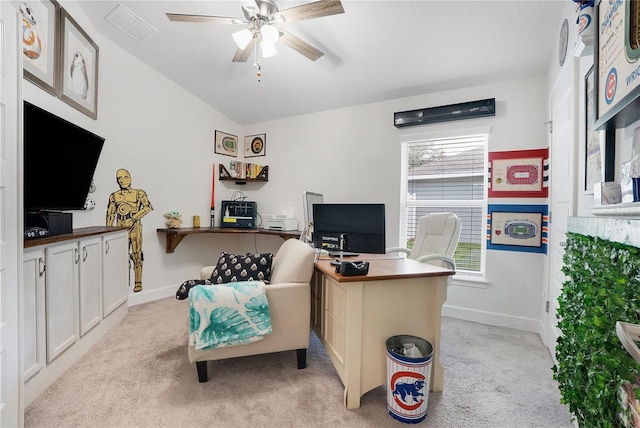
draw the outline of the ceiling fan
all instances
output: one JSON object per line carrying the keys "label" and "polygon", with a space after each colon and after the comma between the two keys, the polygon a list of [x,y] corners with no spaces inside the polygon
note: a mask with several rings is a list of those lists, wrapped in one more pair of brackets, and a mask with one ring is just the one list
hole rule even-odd
{"label": "ceiling fan", "polygon": [[322,51],[281,28],[276,28],[273,24],[310,19],[344,13],[344,9],[340,0],[323,0],[292,7],[280,11],[275,1],[270,0],[255,0],[256,6],[242,6],[244,19],[217,16],[188,14],[166,13],[169,20],[177,22],[213,23],[248,25],[248,27],[233,34],[233,38],[238,46],[238,50],[233,58],[233,62],[246,62],[253,51],[256,49],[256,64],[259,68],[260,58],[276,55],[277,51],[274,45],[278,40],[313,61],[324,55]]}

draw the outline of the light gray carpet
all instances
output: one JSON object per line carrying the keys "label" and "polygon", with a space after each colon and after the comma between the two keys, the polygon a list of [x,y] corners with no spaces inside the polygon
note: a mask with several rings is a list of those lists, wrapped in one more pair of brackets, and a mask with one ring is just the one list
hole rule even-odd
{"label": "light gray carpet", "polygon": [[[25,427],[353,427],[394,427],[411,426],[392,419],[386,412],[385,386],[381,386],[364,395],[359,409],[348,411],[343,408],[343,386],[317,337],[313,334],[308,356],[308,368],[297,370],[294,351],[213,362],[209,362],[209,383],[198,384],[195,367],[188,362],[186,344],[186,320],[187,302],[169,298],[130,308],[127,317],[25,410]],[[537,335],[510,329],[482,325],[450,318],[443,318],[440,360],[445,368],[444,392],[429,394],[426,420],[417,426],[442,427],[519,427],[573,427],[568,410],[559,403],[560,396],[551,371],[552,359]]]}

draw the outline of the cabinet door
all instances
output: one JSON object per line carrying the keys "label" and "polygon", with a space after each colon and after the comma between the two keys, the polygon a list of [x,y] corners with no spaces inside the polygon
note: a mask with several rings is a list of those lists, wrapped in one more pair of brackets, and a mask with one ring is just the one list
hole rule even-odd
{"label": "cabinet door", "polygon": [[47,265],[46,278],[46,318],[47,340],[47,362],[49,363],[75,342],[79,336],[79,315],[78,264],[80,258],[78,240],[65,243],[45,248]]}
{"label": "cabinet door", "polygon": [[80,280],[79,284],[80,290],[80,335],[82,336],[92,328],[101,322],[102,318],[102,255],[102,237],[86,239],[80,241],[80,255],[79,270]]}
{"label": "cabinet door", "polygon": [[23,356],[24,378],[25,382],[37,373],[46,365],[46,338],[45,309],[45,266],[43,249],[36,249],[23,252],[23,301],[22,316],[24,329],[23,340]]}
{"label": "cabinet door", "polygon": [[107,316],[116,309],[128,299],[129,267],[129,250],[128,234],[127,230],[122,232],[116,233],[104,237],[103,254],[103,317]]}

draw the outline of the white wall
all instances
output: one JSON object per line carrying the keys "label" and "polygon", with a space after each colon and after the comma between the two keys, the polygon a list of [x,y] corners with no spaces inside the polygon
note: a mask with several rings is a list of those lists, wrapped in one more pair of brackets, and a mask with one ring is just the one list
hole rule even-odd
{"label": "white wall", "polygon": [[[156,229],[165,227],[164,213],[177,209],[184,215],[185,225],[190,226],[192,215],[201,215],[204,225],[208,224],[212,171],[214,130],[218,129],[240,135],[240,127],[220,113],[190,94],[101,36],[93,28],[76,2],[60,2],[99,46],[99,66],[98,120],[93,120],[25,80],[23,86],[23,98],[99,135],[106,139],[94,178],[98,190],[90,195],[97,203],[96,209],[88,212],[74,212],[74,227],[105,225],[108,194],[119,189],[115,177],[116,169],[127,168],[132,176],[132,186],[146,191],[155,210],[143,218],[143,249],[145,261],[143,268],[143,291],[134,295],[131,299],[133,303],[157,297],[157,290],[168,287],[159,294],[167,296],[169,289],[174,292],[181,280],[194,277],[198,267],[213,260],[220,251],[211,249],[212,239],[203,240],[187,238],[194,246],[183,244],[175,254],[164,254],[164,235],[157,234]],[[52,136],[52,140],[60,141],[60,136]]]}
{"label": "white wall", "polygon": [[[404,134],[427,133],[454,129],[463,132],[465,128],[490,127],[490,151],[545,148],[547,144],[547,127],[545,123],[546,81],[540,77],[443,92],[354,107],[257,124],[246,129],[246,134],[267,132],[267,162],[270,166],[270,181],[258,190],[247,194],[257,202],[262,212],[279,212],[281,207],[295,205],[298,213],[302,211],[302,191],[309,190],[323,193],[326,202],[381,202],[386,204],[388,246],[397,245],[399,236],[400,170],[400,136]],[[462,318],[538,331],[542,289],[544,255],[501,251],[487,251],[486,283],[455,282],[450,289],[444,313]],[[398,129],[393,126],[393,112],[496,97],[496,117]],[[524,202],[547,204],[545,200]],[[513,203],[512,199],[498,203]]]}
{"label": "white wall", "polygon": [[[231,198],[238,189],[250,200],[255,200],[261,213],[277,213],[284,207],[295,207],[298,218],[302,220],[302,191],[309,190],[323,193],[329,202],[381,202],[387,205],[387,245],[398,244],[400,169],[400,135],[404,134],[486,126],[491,127],[490,146],[491,151],[543,148],[547,146],[546,121],[546,79],[539,77],[436,93],[267,122],[242,128],[100,36],[74,2],[60,2],[100,47],[99,105],[97,122],[25,81],[24,92],[25,99],[106,138],[105,146],[95,175],[97,208],[90,212],[74,212],[74,227],[104,224],[108,194],[118,189],[114,171],[125,167],[132,173],[133,187],[146,190],[155,210],[143,218],[144,238],[143,292],[132,294],[131,304],[172,295],[183,280],[197,277],[199,267],[214,261],[220,251],[276,251],[282,240],[276,237],[204,235],[186,237],[173,254],[164,254],[164,236],[155,230],[164,227],[163,213],[177,209],[183,214],[184,226],[191,226],[192,215],[200,215],[205,226],[208,222],[212,163],[228,163],[232,158],[213,154],[213,134],[216,129],[242,136],[257,133],[267,133],[266,156],[250,160],[270,166],[269,182],[239,186],[232,182],[215,181],[219,224],[220,200]],[[543,255],[500,251],[488,251],[486,283],[450,286],[445,312],[456,316],[536,331],[542,290]],[[400,129],[393,127],[393,112],[487,98],[496,97],[496,117]]]}

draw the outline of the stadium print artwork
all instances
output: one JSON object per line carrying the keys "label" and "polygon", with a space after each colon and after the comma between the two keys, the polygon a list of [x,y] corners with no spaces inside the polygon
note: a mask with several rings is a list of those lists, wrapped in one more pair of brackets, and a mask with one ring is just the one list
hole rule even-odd
{"label": "stadium print artwork", "polygon": [[489,176],[488,197],[541,198],[548,197],[549,170],[548,155],[548,149],[542,149],[496,152],[489,152]]}

